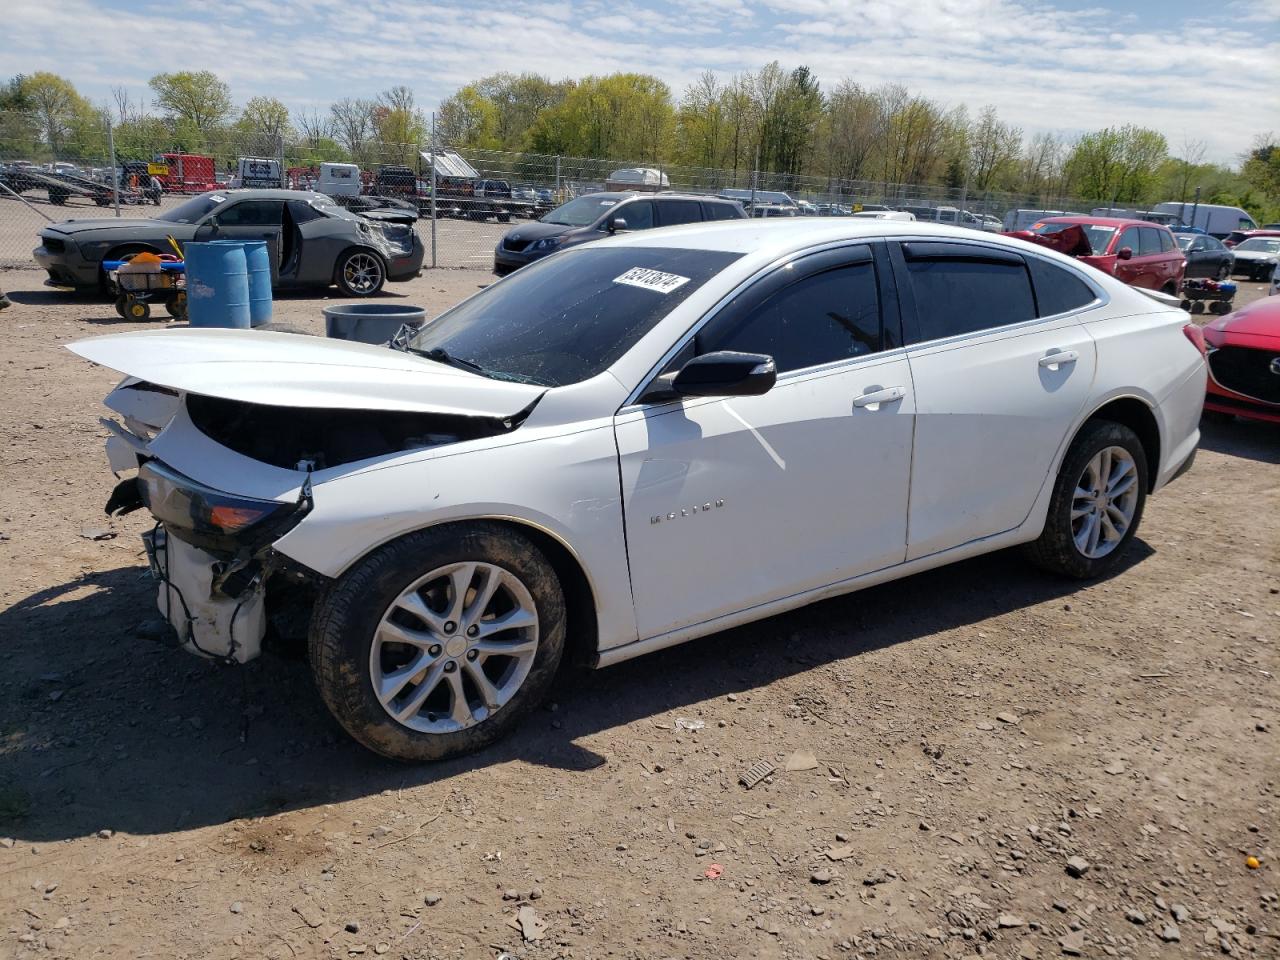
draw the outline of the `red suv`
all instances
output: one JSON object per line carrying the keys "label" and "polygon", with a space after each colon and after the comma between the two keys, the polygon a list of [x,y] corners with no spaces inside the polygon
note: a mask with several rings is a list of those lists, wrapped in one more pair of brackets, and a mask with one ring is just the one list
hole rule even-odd
{"label": "red suv", "polygon": [[1176,294],[1184,276],[1186,260],[1172,233],[1166,226],[1138,220],[1083,216],[1063,216],[1044,219],[1034,224],[1029,231],[1017,235],[1075,257],[1131,285]]}

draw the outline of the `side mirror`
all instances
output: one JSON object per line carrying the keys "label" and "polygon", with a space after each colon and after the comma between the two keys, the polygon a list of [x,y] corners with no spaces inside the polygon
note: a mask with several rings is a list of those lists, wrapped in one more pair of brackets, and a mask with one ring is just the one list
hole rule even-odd
{"label": "side mirror", "polygon": [[1122,247],[1117,252],[1117,259],[1124,261],[1130,260],[1133,256],[1133,250],[1129,247]]}
{"label": "side mirror", "polygon": [[772,357],[760,354],[719,351],[692,358],[675,376],[669,385],[676,396],[703,397],[757,396],[768,392],[776,382],[776,367]]}
{"label": "side mirror", "polygon": [[607,229],[610,234],[620,231],[627,231],[627,225],[626,220],[620,217],[616,217],[610,219],[607,223]]}

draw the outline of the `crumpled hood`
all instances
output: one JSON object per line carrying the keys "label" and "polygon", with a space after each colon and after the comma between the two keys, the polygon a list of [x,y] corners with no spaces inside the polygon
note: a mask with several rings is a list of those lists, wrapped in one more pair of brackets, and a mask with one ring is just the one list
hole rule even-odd
{"label": "crumpled hood", "polygon": [[526,409],[546,391],[544,387],[494,380],[385,347],[302,335],[245,330],[189,329],[133,332],[86,339],[68,345],[68,349],[85,359],[147,382],[190,393],[264,405],[324,409],[405,411],[507,419]]}

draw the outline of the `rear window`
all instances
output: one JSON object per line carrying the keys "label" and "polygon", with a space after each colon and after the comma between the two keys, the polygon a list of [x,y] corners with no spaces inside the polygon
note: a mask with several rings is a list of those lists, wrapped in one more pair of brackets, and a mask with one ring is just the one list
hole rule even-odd
{"label": "rear window", "polygon": [[531,264],[468,299],[425,326],[409,346],[418,353],[441,348],[452,357],[479,366],[484,376],[554,387],[580,382],[603,372],[694,291],[742,255],[717,251],[639,247],[598,248],[589,246],[563,252]]}
{"label": "rear window", "polygon": [[1076,310],[1093,302],[1097,298],[1091,288],[1070,270],[1036,257],[1028,257],[1027,262],[1035,290],[1039,316],[1048,317]]}
{"label": "rear window", "polygon": [[661,225],[668,226],[702,222],[702,211],[701,204],[695,200],[678,200],[665,199],[657,201]]}
{"label": "rear window", "polygon": [[1083,232],[1090,245],[1093,255],[1100,255],[1105,253],[1115,233],[1115,228],[1110,226],[1094,224],[1080,224],[1069,222],[1049,222],[1035,224],[1032,229],[1036,234],[1047,235],[1057,233],[1074,226],[1078,226]]}
{"label": "rear window", "polygon": [[1164,231],[1151,227],[1143,227],[1138,229],[1140,234],[1138,255],[1151,255],[1160,253],[1165,249],[1162,245],[1161,236]]}
{"label": "rear window", "polygon": [[729,220],[742,218],[743,215],[740,208],[736,203],[726,203],[706,202],[704,206],[708,220]]}
{"label": "rear window", "polygon": [[940,258],[914,259],[908,256],[907,266],[915,299],[920,341],[935,340],[1032,320],[1037,315],[1027,268],[1022,262],[995,262],[978,259]]}

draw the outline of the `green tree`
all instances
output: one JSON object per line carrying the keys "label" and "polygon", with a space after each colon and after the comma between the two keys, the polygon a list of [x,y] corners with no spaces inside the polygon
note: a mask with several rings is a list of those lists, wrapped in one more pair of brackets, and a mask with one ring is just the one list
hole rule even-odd
{"label": "green tree", "polygon": [[444,146],[490,149],[499,149],[504,146],[498,134],[498,107],[480,92],[476,85],[466,85],[442,102],[438,115],[437,133]]}
{"label": "green tree", "polygon": [[1086,198],[1120,203],[1143,202],[1147,200],[1159,182],[1161,169],[1168,155],[1167,142],[1158,131],[1127,125],[1119,128],[1109,128],[1082,136],[1075,145],[1067,162],[1074,190]]}
{"label": "green tree", "polygon": [[419,146],[427,137],[426,123],[421,111],[416,108],[413,92],[407,87],[398,85],[380,94],[370,116],[376,138],[380,144],[380,160],[389,163],[409,163],[415,161]]}
{"label": "green tree", "polygon": [[273,97],[255,96],[247,102],[234,126],[235,139],[244,155],[274,157],[284,149],[284,144],[294,136],[288,109],[281,101]]}
{"label": "green tree", "polygon": [[656,162],[665,157],[673,139],[675,116],[670,91],[666,84],[652,76],[632,73],[619,73],[604,77],[587,77],[577,84],[562,103],[541,113],[530,130],[530,143],[536,151],[547,153],[564,153],[596,158]]}
{"label": "green tree", "polygon": [[714,73],[708,70],[687,88],[676,115],[676,156],[680,162],[701,167],[714,167],[720,165],[725,147],[726,121],[723,101],[725,89]]}
{"label": "green tree", "polygon": [[28,104],[40,135],[56,158],[78,154],[80,144],[76,143],[77,135],[84,132],[95,116],[92,106],[80,95],[69,81],[53,73],[37,72],[21,79],[20,98]]}
{"label": "green tree", "polygon": [[234,112],[229,87],[211,71],[181,71],[154,75],[149,82],[157,105],[173,123],[186,122],[201,135],[207,136],[225,123]]}
{"label": "green tree", "polygon": [[877,97],[854,82],[846,79],[838,83],[827,99],[822,132],[822,147],[818,153],[826,159],[826,176],[838,180],[861,180],[870,178],[872,159],[885,134],[886,118]]}
{"label": "green tree", "polygon": [[967,132],[969,172],[972,187],[983,192],[996,188],[1001,182],[1007,182],[1021,153],[1022,141],[1022,132],[1019,128],[999,120],[995,107],[988,105],[983,110],[978,119]]}
{"label": "green tree", "polygon": [[770,83],[767,95],[767,103],[763,103],[760,137],[761,161],[766,169],[792,176],[800,173],[808,159],[816,137],[818,123],[823,107],[823,101],[818,82],[807,66],[799,66],[774,87]]}

